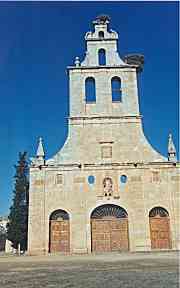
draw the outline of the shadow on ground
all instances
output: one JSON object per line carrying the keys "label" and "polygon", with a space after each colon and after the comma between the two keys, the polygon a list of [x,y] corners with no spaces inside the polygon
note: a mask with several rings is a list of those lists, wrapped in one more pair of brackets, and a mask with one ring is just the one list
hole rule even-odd
{"label": "shadow on ground", "polygon": [[7,288],[12,288],[16,287],[29,288],[53,287],[58,288],[101,288],[113,288],[117,287],[130,288],[175,288],[179,287],[178,282],[178,268],[179,258],[177,252],[166,252],[162,253],[153,253],[113,254],[74,256],[46,256],[42,257],[34,256],[22,256],[18,257],[8,256],[0,256],[0,287]]}

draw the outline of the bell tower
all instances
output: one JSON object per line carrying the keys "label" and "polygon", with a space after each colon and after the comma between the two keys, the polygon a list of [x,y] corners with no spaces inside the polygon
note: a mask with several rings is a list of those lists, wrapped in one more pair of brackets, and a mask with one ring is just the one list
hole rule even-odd
{"label": "bell tower", "polygon": [[78,57],[75,58],[75,66],[68,67],[69,72],[70,108],[70,117],[76,118],[79,117],[110,117],[139,116],[138,92],[137,85],[137,69],[139,65],[133,63],[129,64],[126,58],[123,62],[118,53],[117,49],[118,33],[108,28],[110,20],[108,16],[98,16],[93,23],[94,31],[86,33],[85,38],[87,50],[86,49],[85,58],[81,63]]}
{"label": "bell tower", "polygon": [[156,160],[157,161],[164,159],[160,154],[153,150],[145,138],[143,133],[141,116],[139,111],[138,94],[137,75],[142,69],[144,56],[135,54],[126,56],[122,59],[119,55],[117,48],[118,34],[109,28],[109,24],[110,20],[108,16],[103,15],[97,17],[93,23],[93,31],[87,32],[85,36],[86,46],[86,51],[84,60],[80,61],[79,57],[75,57],[74,66],[68,67],[69,84],[70,110],[68,129],[68,137],[62,149],[48,163],[80,163],[99,163],[130,163]]}

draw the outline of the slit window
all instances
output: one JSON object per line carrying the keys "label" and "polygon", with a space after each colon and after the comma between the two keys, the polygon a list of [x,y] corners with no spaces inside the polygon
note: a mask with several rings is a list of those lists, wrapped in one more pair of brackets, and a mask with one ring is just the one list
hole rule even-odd
{"label": "slit window", "polygon": [[86,103],[91,103],[96,102],[96,94],[95,83],[95,79],[92,77],[88,77],[85,81],[85,93]]}
{"label": "slit window", "polygon": [[104,33],[105,32],[101,31],[99,33],[99,38],[102,39],[104,38]]}
{"label": "slit window", "polygon": [[158,171],[153,171],[152,174],[152,182],[160,182],[160,175]]}
{"label": "slit window", "polygon": [[56,177],[56,184],[63,184],[63,175],[61,174],[57,174]]}
{"label": "slit window", "polygon": [[106,53],[104,49],[100,49],[98,52],[98,58],[100,67],[102,64],[102,66],[106,65]]}
{"label": "slit window", "polygon": [[112,102],[120,102],[122,99],[121,100],[122,96],[121,81],[122,80],[118,77],[113,77],[111,81],[112,97]]}

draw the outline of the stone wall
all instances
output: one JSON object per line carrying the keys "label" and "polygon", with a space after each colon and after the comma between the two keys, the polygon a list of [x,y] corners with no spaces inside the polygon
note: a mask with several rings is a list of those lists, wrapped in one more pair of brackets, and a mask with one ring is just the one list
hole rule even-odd
{"label": "stone wall", "polygon": [[[180,196],[179,187],[179,169],[169,164],[163,165],[140,165],[137,167],[130,165],[115,167],[111,166],[106,168],[100,166],[76,168],[71,167],[53,168],[44,167],[43,172],[36,168],[32,168],[31,173],[32,177],[31,190],[30,214],[29,225],[30,223],[29,238],[29,253],[48,253],[49,237],[49,218],[52,212],[59,209],[67,211],[70,217],[70,245],[72,253],[91,253],[91,240],[90,215],[94,208],[104,204],[115,204],[124,208],[128,214],[130,251],[147,251],[151,250],[149,223],[149,212],[153,207],[160,206],[164,208],[169,212],[171,229],[171,233],[173,249],[178,249],[179,241],[179,207],[178,205]],[[103,181],[105,177],[110,177],[113,182],[113,192],[112,196],[105,197],[103,190]],[[127,175],[127,183],[120,183],[120,175]],[[88,180],[89,175],[95,176],[95,184],[89,184]],[[57,179],[58,175],[62,175],[62,183],[58,184]],[[158,177],[153,175],[158,172]]]}

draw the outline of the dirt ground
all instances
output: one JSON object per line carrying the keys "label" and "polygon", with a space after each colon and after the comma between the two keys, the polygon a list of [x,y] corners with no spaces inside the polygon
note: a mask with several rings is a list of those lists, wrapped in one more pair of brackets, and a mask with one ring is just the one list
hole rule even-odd
{"label": "dirt ground", "polygon": [[127,288],[172,288],[179,287],[179,274],[178,272],[179,256],[177,252],[167,252],[159,253],[139,253],[115,254],[72,256],[27,256],[0,256],[0,288],[12,288],[16,287],[21,288],[39,288],[43,287],[60,288],[116,288],[120,287]]}

